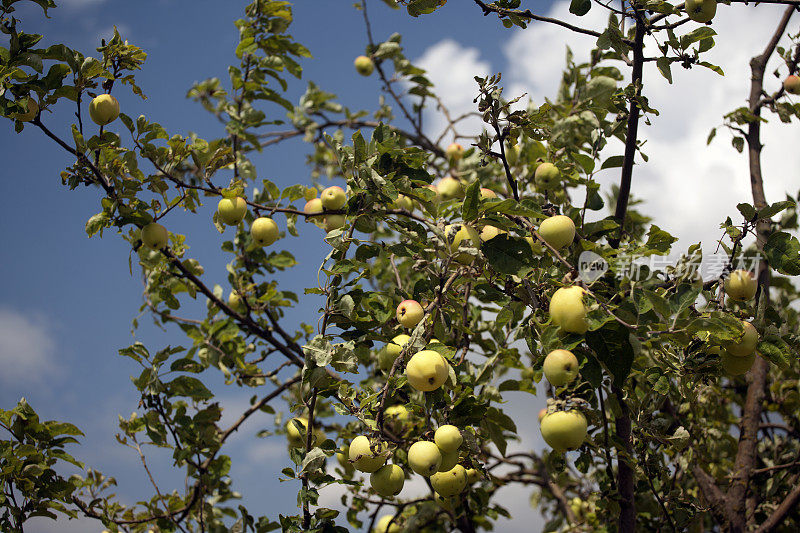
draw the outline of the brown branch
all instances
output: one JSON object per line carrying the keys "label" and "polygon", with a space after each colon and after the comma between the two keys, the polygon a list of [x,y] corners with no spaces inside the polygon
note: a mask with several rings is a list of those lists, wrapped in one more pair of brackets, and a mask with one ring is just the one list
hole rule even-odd
{"label": "brown branch", "polygon": [[793,489],[778,507],[756,531],[756,533],[767,533],[773,531],[779,526],[789,513],[796,510],[798,505],[800,505],[800,484],[796,484],[797,480],[797,475],[794,478],[795,485]]}
{"label": "brown branch", "polygon": [[722,523],[726,521],[726,517],[725,496],[716,484],[714,478],[707,473],[701,466],[696,464],[692,467],[692,471],[704,498],[711,508],[711,510],[718,522]]}

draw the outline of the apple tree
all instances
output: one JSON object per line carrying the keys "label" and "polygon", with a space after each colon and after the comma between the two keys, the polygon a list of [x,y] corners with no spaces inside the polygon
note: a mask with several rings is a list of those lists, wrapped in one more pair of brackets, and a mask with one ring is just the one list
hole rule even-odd
{"label": "apple tree", "polygon": [[[725,221],[697,220],[718,227],[727,261],[721,275],[705,280],[691,266],[703,258],[699,244],[682,251],[678,265],[632,271],[629,262],[668,255],[677,239],[636,208],[634,163],[648,164],[641,131],[656,112],[648,103],[643,65],[652,61],[669,81],[675,67],[722,70],[703,56],[714,46],[713,16],[729,6],[714,0],[601,2],[572,0],[571,13],[607,10],[607,25],[594,29],[539,15],[516,0],[463,2],[506,28],[548,23],[597,38],[587,58],[568,53],[559,92],[541,104],[503,92],[501,74],[476,79],[474,112],[453,117],[422,70],[405,57],[401,35],[373,36],[368,9],[402,9],[411,17],[423,17],[444,6],[445,0],[358,1],[368,37],[354,70],[382,82],[380,105],[372,110],[350,109],[314,81],[295,102],[287,92],[287,78],[299,78],[310,51],[291,36],[292,6],[280,0],[255,0],[244,7],[229,80],[209,79],[192,85],[187,96],[223,122],[218,139],[169,132],[152,117],[127,115],[113,95],[123,91],[144,95],[135,75],[146,66],[146,52],[116,32],[90,56],[27,31],[13,9],[20,0],[1,0],[0,112],[19,135],[44,134],[75,160],[61,175],[64,187],[96,189],[99,211],[86,214],[88,236],[126,239],[145,280],[143,309],[157,322],[185,334],[184,346],[129,345],[119,351],[141,370],[132,381],[142,398],[133,415],[120,420],[120,441],[142,455],[145,444],[167,449],[188,480],[185,490],[155,489],[151,499],[133,504],[108,495],[114,480],[80,462],[79,428],[62,422],[43,422],[25,401],[0,412],[0,530],[21,532],[31,516],[94,518],[110,531],[452,531],[491,530],[507,512],[500,488],[526,486],[553,531],[793,531],[800,527],[800,395],[799,380],[797,195],[772,203],[765,196],[761,165],[761,127],[797,128],[800,42],[791,28],[797,0],[772,0],[787,6],[771,40],[753,54],[751,80],[729,80],[750,97],[721,120],[735,150],[747,152],[753,201],[738,204]],[[240,505],[225,445],[246,420],[273,420],[263,433],[286,434],[286,467],[273,477],[297,481],[297,507],[273,516]],[[213,218],[228,279],[210,279],[189,251],[193,237],[169,230],[180,217],[201,216],[207,204],[216,209]],[[306,140],[310,180],[281,188],[261,175],[254,161],[292,137]],[[281,287],[276,278],[297,264],[289,249],[298,237],[320,240],[330,250],[303,297]],[[521,426],[535,423],[504,411],[504,395],[547,392],[548,401],[538,420],[547,448],[509,452]],[[227,426],[210,378],[219,372],[228,387],[252,390],[252,404]],[[287,326],[286,311],[313,298],[322,303],[310,324]],[[47,121],[51,110],[64,107],[76,112],[70,131],[55,131]],[[343,495],[340,510],[319,506],[320,492],[335,485]],[[433,132],[421,125],[422,111],[443,113],[447,128]],[[613,190],[601,190],[595,175],[604,171],[620,177]],[[422,496],[403,494],[412,479],[429,488]],[[767,60],[780,57],[776,78],[766,75]],[[607,267],[587,276],[584,257]],[[483,123],[476,136],[464,124],[473,116]],[[53,0],[31,0],[55,17]],[[84,475],[64,475],[67,463],[81,467]],[[755,256],[761,259],[753,272],[740,267]],[[792,46],[777,46],[787,34]]]}

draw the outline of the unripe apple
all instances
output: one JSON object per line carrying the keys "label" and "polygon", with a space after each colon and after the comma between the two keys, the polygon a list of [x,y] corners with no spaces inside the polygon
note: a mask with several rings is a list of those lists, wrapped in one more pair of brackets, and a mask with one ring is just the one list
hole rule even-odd
{"label": "unripe apple", "polygon": [[143,227],[141,231],[141,235],[142,243],[148,248],[152,250],[161,250],[167,246],[169,234],[165,227],[155,222],[151,222]]}
{"label": "unripe apple", "polygon": [[414,389],[425,392],[429,392],[437,389],[442,386],[449,376],[449,366],[447,362],[438,352],[431,350],[422,350],[411,357],[406,367],[406,375],[409,383]]}
{"label": "unripe apple", "polygon": [[571,351],[560,349],[555,349],[547,355],[543,364],[543,371],[545,376],[550,384],[557,387],[565,385],[574,380],[577,375],[579,370],[579,366],[577,358]]}
{"label": "unripe apple", "polygon": [[373,529],[373,533],[401,533],[402,529],[398,522],[400,522],[399,518],[393,521],[394,515],[384,515],[377,521],[375,526]]}
{"label": "unripe apple", "polygon": [[[295,417],[288,421],[286,425],[287,438],[291,447],[298,448],[304,448],[306,444],[306,436],[308,429],[308,419],[304,417]],[[303,430],[297,428],[295,422],[299,423]],[[312,444],[316,440],[314,436],[312,436]]]}
{"label": "unripe apple", "polygon": [[415,300],[405,300],[399,304],[396,310],[396,318],[401,325],[407,328],[413,328],[421,321],[424,316],[424,311],[421,305]]}
{"label": "unripe apple", "polygon": [[731,355],[727,351],[723,351],[720,356],[722,367],[725,373],[731,376],[743,375],[750,369],[755,359],[755,352],[743,357]]}
{"label": "unripe apple", "polygon": [[342,208],[347,202],[347,196],[344,190],[338,186],[332,186],[323,190],[320,196],[321,202],[323,207],[328,210],[337,210]]}
{"label": "unripe apple", "polygon": [[749,271],[741,269],[732,272],[725,278],[724,285],[725,291],[729,297],[735,300],[745,301],[754,298],[758,285],[756,280]]}
{"label": "unripe apple", "polygon": [[497,194],[492,190],[487,188],[481,188],[480,191],[480,197],[483,199],[498,198]]}
{"label": "unripe apple", "polygon": [[260,217],[253,221],[251,228],[251,235],[256,245],[261,246],[268,246],[274,243],[277,239],[279,235],[279,230],[277,225],[272,218],[266,217]]}
{"label": "unripe apple", "polygon": [[400,194],[396,200],[392,204],[395,209],[402,209],[408,211],[413,211],[414,205],[412,199],[405,195]]}
{"label": "unripe apple", "polygon": [[800,94],[800,77],[796,75],[789,75],[783,82],[784,89],[787,93],[794,94]]}
{"label": "unripe apple", "polygon": [[459,429],[455,426],[447,424],[439,427],[435,432],[434,437],[434,441],[436,444],[443,452],[448,453],[457,451],[463,442],[463,437]]}
{"label": "unripe apple", "polygon": [[26,111],[22,113],[17,113],[12,115],[12,117],[22,122],[29,122],[37,116],[39,112],[39,106],[36,100],[32,97],[28,97],[28,99],[25,105]]}
{"label": "unripe apple", "polygon": [[547,408],[543,408],[539,411],[538,416],[538,422],[541,423],[543,418],[547,415]]}
{"label": "unripe apple", "polygon": [[440,449],[442,456],[442,461],[439,467],[438,472],[445,472],[450,470],[455,467],[459,460],[459,451],[457,450],[450,452],[446,452]]}
{"label": "unripe apple", "polygon": [[[469,241],[464,244],[470,244],[477,249],[480,245],[480,237],[477,231],[472,227],[465,224],[454,224],[445,226],[445,235],[449,242],[449,248],[451,253],[456,253],[463,241]],[[467,252],[456,255],[455,260],[462,264],[469,264],[473,262],[475,256]],[[452,242],[448,240],[452,238]]]}
{"label": "unripe apple", "polygon": [[546,443],[550,445],[553,449],[561,451],[577,449],[585,440],[587,433],[587,422],[585,417],[580,411],[574,410],[568,411],[558,411],[549,414],[543,418],[540,425],[542,435]]}
{"label": "unripe apple", "polygon": [[755,327],[750,322],[742,321],[742,324],[744,328],[744,333],[741,339],[737,342],[732,342],[726,346],[727,351],[730,355],[740,357],[747,357],[754,353],[759,340],[759,335]]}
{"label": "unripe apple", "polygon": [[507,231],[501,229],[494,226],[486,225],[481,229],[480,238],[481,242],[486,242],[501,234],[507,234]]}
{"label": "unripe apple", "polygon": [[450,176],[446,176],[440,180],[437,186],[437,192],[439,197],[443,200],[449,200],[463,197],[463,188],[461,182],[457,179]]}
{"label": "unripe apple", "polygon": [[477,469],[473,468],[466,469],[467,479],[469,484],[473,484],[481,480],[481,473]]}
{"label": "unripe apple", "polygon": [[323,211],[322,201],[318,198],[313,198],[308,201],[305,205],[303,211],[308,215],[307,220],[311,220],[313,223],[319,227],[323,227],[324,223],[324,217],[320,216],[312,216],[315,215],[320,215]]}
{"label": "unripe apple", "polygon": [[385,423],[393,433],[398,434],[403,432],[405,424],[408,420],[410,416],[410,413],[404,405],[395,405],[387,408],[384,413]]}
{"label": "unripe apple", "polygon": [[374,70],[374,64],[371,58],[362,55],[355,58],[354,64],[356,71],[363,76],[368,76],[372,74]]}
{"label": "unripe apple", "polygon": [[586,319],[587,314],[587,310],[583,302],[584,289],[578,286],[571,286],[558,289],[551,298],[549,309],[552,322],[567,332],[583,334],[588,328],[588,323]]}
{"label": "unripe apple", "polygon": [[466,487],[467,483],[467,477],[466,470],[462,465],[457,465],[449,471],[443,472],[438,472],[430,477],[431,484],[434,490],[439,494],[444,497],[454,496],[461,493]]}
{"label": "unripe apple", "polygon": [[385,453],[386,445],[382,442],[376,443],[373,450],[369,439],[366,436],[362,435],[354,438],[349,445],[349,458],[354,467],[360,471],[367,473],[371,473],[376,471],[385,464],[387,458]]}
{"label": "unripe apple", "polygon": [[685,10],[689,18],[697,22],[704,23],[710,22],[715,15],[717,6],[717,0],[686,0],[685,5]]}
{"label": "unripe apple", "polygon": [[411,445],[407,454],[409,466],[416,473],[426,477],[434,474],[438,471],[442,461],[442,455],[440,450],[435,443],[428,441],[417,441]]}
{"label": "unripe apple", "polygon": [[227,301],[228,306],[235,311],[239,313],[244,313],[247,309],[245,304],[240,294],[236,290],[232,290],[229,294]]}
{"label": "unripe apple", "polygon": [[217,211],[219,219],[224,223],[231,226],[238,225],[244,218],[247,212],[247,205],[244,199],[240,197],[235,197],[233,198],[223,198],[219,201]]}
{"label": "unripe apple", "polygon": [[344,471],[347,472],[354,470],[353,465],[348,461],[349,455],[349,446],[343,445],[336,451],[336,457],[337,461]]}
{"label": "unripe apple", "polygon": [[395,496],[400,493],[403,487],[405,479],[405,475],[403,470],[400,466],[393,464],[387,464],[378,469],[370,475],[370,482],[371,486],[377,493],[385,498],[390,498]]}
{"label": "unripe apple", "polygon": [[332,214],[327,214],[324,219],[324,228],[326,232],[330,232],[340,228],[344,226],[346,222],[346,218],[344,215]]}
{"label": "unripe apple", "polygon": [[459,144],[454,142],[450,144],[447,148],[445,152],[447,158],[451,161],[456,162],[460,160],[463,156],[464,152],[464,148]]}
{"label": "unripe apple", "polygon": [[544,162],[538,165],[534,173],[534,178],[537,188],[544,190],[549,190],[557,187],[560,181],[560,171],[557,166],[549,162]]}
{"label": "unripe apple", "polygon": [[538,231],[539,235],[551,246],[557,250],[559,250],[569,245],[573,242],[576,231],[574,222],[568,216],[562,215],[556,215],[543,220]]}
{"label": "unripe apple", "polygon": [[378,360],[379,368],[383,370],[390,370],[394,362],[401,352],[403,347],[407,344],[411,337],[405,334],[401,334],[393,338],[391,342],[386,345],[378,354]]}
{"label": "unripe apple", "polygon": [[101,94],[94,98],[89,105],[89,113],[92,120],[98,125],[103,126],[112,122],[118,117],[120,112],[119,103],[116,98],[109,94]]}

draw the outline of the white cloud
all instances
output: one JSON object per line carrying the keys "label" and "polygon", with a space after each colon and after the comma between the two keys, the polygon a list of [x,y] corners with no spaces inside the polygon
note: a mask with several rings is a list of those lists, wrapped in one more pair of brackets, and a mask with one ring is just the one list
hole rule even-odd
{"label": "white cloud", "polygon": [[44,319],[37,317],[24,315],[14,310],[6,308],[0,308],[0,365],[4,369],[0,374],[0,383],[38,383],[47,375],[51,374],[55,368],[55,361],[54,354],[55,344],[51,332]]}

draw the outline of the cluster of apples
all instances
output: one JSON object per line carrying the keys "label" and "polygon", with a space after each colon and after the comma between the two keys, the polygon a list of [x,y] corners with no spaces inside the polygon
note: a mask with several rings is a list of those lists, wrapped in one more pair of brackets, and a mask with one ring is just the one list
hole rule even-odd
{"label": "cluster of apples", "polygon": [[327,211],[334,211],[341,210],[347,202],[347,196],[345,191],[339,186],[332,186],[323,190],[319,198],[313,198],[307,201],[304,207],[304,212],[315,224],[329,232],[343,227],[346,221],[345,215],[334,213],[324,213]]}
{"label": "cluster of apples", "polygon": [[[586,439],[588,423],[584,415],[579,409],[561,410],[550,412],[545,408],[540,411],[538,418],[542,435],[546,443],[557,451],[576,450]],[[577,377],[579,370],[579,363],[576,357],[571,351],[562,349],[555,349],[546,356],[543,366],[544,375],[550,384],[555,387],[562,387],[567,385]]]}
{"label": "cluster of apples", "polygon": [[[745,331],[738,341],[730,343],[721,348],[715,347],[711,351],[719,354],[723,370],[728,374],[734,376],[746,373],[751,367],[755,359],[756,350],[759,340],[759,334],[755,327],[749,322],[743,320],[742,325]],[[749,271],[741,269],[732,272],[725,278],[723,286],[725,291],[729,298],[742,302],[751,300],[757,292],[757,281]]]}

